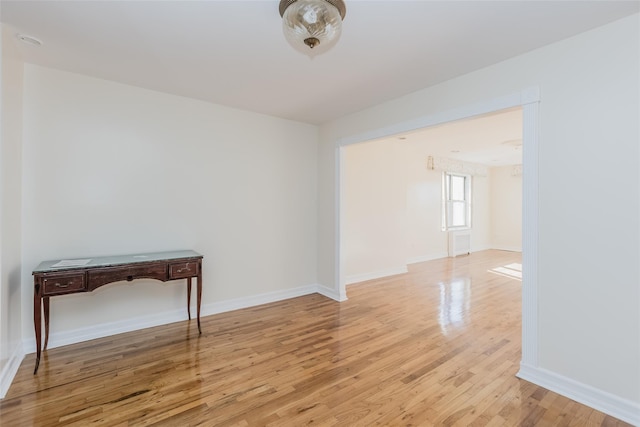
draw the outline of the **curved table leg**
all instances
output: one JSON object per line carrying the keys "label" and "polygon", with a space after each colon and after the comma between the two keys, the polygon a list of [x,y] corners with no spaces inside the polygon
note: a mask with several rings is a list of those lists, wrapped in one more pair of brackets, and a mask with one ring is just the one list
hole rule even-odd
{"label": "curved table leg", "polygon": [[202,284],[202,267],[200,262],[198,267],[197,286],[197,321],[199,333],[200,334],[202,333],[201,328],[200,320],[201,308]]}
{"label": "curved table leg", "polygon": [[192,281],[192,279],[191,278],[187,278],[187,305],[188,315],[188,319],[191,320],[190,306],[191,302]]}
{"label": "curved table leg", "polygon": [[47,349],[49,334],[49,324],[50,302],[50,298],[48,297],[44,297],[42,298],[43,302],[44,311],[45,333],[45,338],[44,342],[43,351]]}
{"label": "curved table leg", "polygon": [[35,285],[36,289],[34,293],[34,324],[36,344],[36,362],[34,371],[34,375],[37,373],[40,361],[41,355],[41,334],[42,322],[41,318],[42,312],[42,307],[38,284]]}

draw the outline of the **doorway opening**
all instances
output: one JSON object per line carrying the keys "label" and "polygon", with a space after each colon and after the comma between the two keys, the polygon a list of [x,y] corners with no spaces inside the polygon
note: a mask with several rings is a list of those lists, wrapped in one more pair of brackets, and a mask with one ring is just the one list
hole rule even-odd
{"label": "doorway opening", "polygon": [[[494,116],[506,112],[515,111],[522,116],[521,132],[522,180],[522,271],[522,350],[521,371],[523,366],[537,367],[537,259],[538,202],[537,198],[538,178],[538,115],[539,93],[537,87],[516,94],[455,110],[440,113],[390,127],[381,129],[341,140],[337,147],[336,160],[337,206],[336,213],[336,281],[341,300],[347,298],[347,284],[367,277],[358,277],[352,273],[357,270],[347,270],[345,260],[350,248],[345,246],[343,227],[349,222],[344,208],[345,204],[345,196],[347,147],[366,142],[379,144],[383,141],[393,139],[400,144],[413,134],[437,129],[445,124]],[[379,275],[402,273],[397,269],[404,264],[405,272],[407,260],[403,251],[399,258],[389,263],[390,267],[381,264],[381,269],[372,272]],[[397,167],[398,158],[391,154],[390,163]],[[501,141],[505,145],[517,145],[512,139]],[[385,156],[383,149],[376,156]],[[448,159],[458,153],[449,153]],[[454,147],[450,151],[458,150]],[[375,189],[377,185],[370,185]]]}

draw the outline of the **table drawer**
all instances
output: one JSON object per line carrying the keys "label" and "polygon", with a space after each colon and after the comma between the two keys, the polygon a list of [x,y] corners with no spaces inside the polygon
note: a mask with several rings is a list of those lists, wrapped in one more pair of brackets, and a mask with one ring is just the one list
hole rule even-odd
{"label": "table drawer", "polygon": [[163,281],[167,281],[167,272],[165,264],[157,264],[153,265],[128,267],[110,267],[92,270],[88,271],[88,282],[91,289],[110,283],[120,281],[130,281],[143,278],[149,278]]}
{"label": "table drawer", "polygon": [[76,274],[55,275],[47,276],[42,279],[43,293],[44,296],[58,295],[62,294],[86,291],[87,287],[84,273],[74,273]]}
{"label": "table drawer", "polygon": [[188,262],[184,262],[172,264],[169,265],[169,278],[172,279],[185,278],[197,276],[198,263],[195,261]]}

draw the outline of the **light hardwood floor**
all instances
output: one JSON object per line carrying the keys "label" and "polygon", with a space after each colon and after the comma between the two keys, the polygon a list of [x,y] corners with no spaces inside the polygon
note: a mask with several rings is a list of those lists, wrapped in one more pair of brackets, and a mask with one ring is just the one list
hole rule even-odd
{"label": "light hardwood floor", "polygon": [[34,355],[27,355],[5,399],[0,402],[0,426],[104,425],[297,426],[308,425],[343,426],[627,426],[623,422],[515,377],[520,359],[521,282],[489,270],[520,261],[520,254],[500,251],[485,251],[466,256],[411,265],[408,274],[351,285],[347,289],[349,300],[341,304],[316,294],[276,303],[203,318],[203,335],[199,337],[195,323],[181,322],[45,351],[38,375],[32,375]]}

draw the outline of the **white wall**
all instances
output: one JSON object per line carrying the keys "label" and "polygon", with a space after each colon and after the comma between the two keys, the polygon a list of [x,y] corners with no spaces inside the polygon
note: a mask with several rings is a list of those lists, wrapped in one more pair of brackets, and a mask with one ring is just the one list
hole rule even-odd
{"label": "white wall", "polygon": [[[407,171],[408,178],[406,183],[407,205],[407,235],[405,251],[407,263],[421,262],[448,256],[448,232],[442,230],[442,171],[426,169],[427,157],[424,153],[424,148],[416,144],[409,144],[404,167]],[[472,184],[471,251],[474,252],[491,248],[490,231],[491,212],[489,179],[485,176],[472,176]]]}
{"label": "white wall", "polygon": [[24,292],[20,285],[21,251],[21,189],[22,97],[23,68],[14,45],[15,39],[10,31],[2,25],[1,41],[2,51],[1,59],[0,118],[0,274],[0,398],[4,396],[22,358],[21,313],[21,300]]}
{"label": "white wall", "polygon": [[[32,65],[25,64],[24,100],[23,249],[22,287],[24,295],[32,295],[31,269],[44,260],[190,248],[204,254],[203,314],[214,312],[221,302],[299,289],[316,284],[317,127]],[[186,318],[186,291],[175,282],[163,283],[151,280],[109,285],[87,294],[53,298],[51,305],[51,345],[139,326]],[[23,298],[23,337],[33,346],[32,304],[29,298]]]}
{"label": "white wall", "polygon": [[491,236],[492,248],[513,251],[522,251],[522,174],[512,174],[514,165],[510,166],[496,167],[490,169],[491,203]]}
{"label": "white wall", "polygon": [[474,252],[492,248],[491,235],[491,217],[492,219],[491,204],[490,179],[486,176],[472,176],[472,222],[471,245],[471,251]]}
{"label": "white wall", "polygon": [[363,144],[358,144],[344,149],[345,169],[345,197],[343,238],[344,246],[342,253],[346,282],[351,283],[406,272],[406,234],[407,230],[406,187],[406,164],[403,146],[383,141],[376,141]]}
{"label": "white wall", "polygon": [[447,233],[442,231],[442,219],[441,215],[442,203],[442,172],[426,168],[426,157],[423,152],[416,144],[408,144],[408,153],[406,165],[407,174],[406,199],[408,225],[406,255],[405,262],[410,263],[436,259],[448,256],[448,246]]}
{"label": "white wall", "polygon": [[[635,15],[565,40],[324,125],[321,130],[319,181],[319,277],[322,283],[339,289],[335,251],[335,146],[342,141],[372,134],[377,130],[519,92],[528,87],[540,87],[540,97],[538,268],[538,371],[550,373],[568,384],[608,396],[619,406],[640,407],[640,273],[637,262],[640,258],[639,155],[639,16]],[[617,209],[611,209],[611,200],[616,200]]]}

